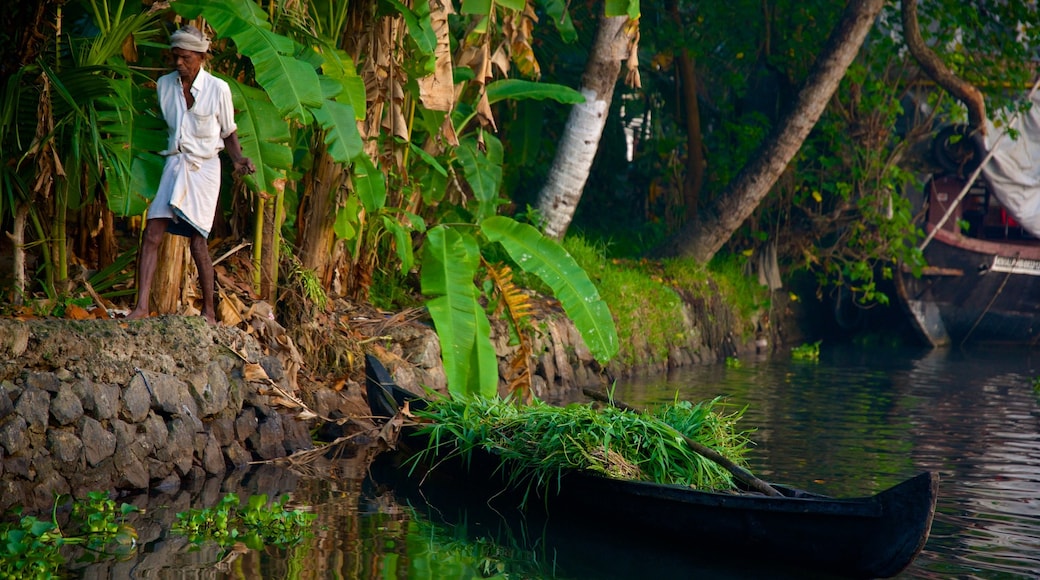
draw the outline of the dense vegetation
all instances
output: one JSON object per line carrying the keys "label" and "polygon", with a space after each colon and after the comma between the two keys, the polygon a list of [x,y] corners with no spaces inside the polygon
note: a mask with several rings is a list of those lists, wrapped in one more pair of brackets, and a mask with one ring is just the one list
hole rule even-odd
{"label": "dense vegetation", "polygon": [[[528,308],[513,280],[534,280],[559,296],[599,358],[612,358],[619,349],[599,293],[584,275],[603,268],[572,263],[537,234],[541,216],[529,209],[550,167],[569,107],[584,98],[575,89],[601,16],[624,16],[639,33],[619,84],[573,231],[607,260],[644,258],[719,195],[781,122],[843,8],[833,2],[776,0],[766,2],[490,0],[398,2],[394,0],[223,1],[43,0],[11,5],[0,54],[3,100],[0,104],[0,220],[8,233],[5,307],[59,316],[71,305],[117,306],[133,292],[135,237],[157,178],[164,135],[151,83],[165,69],[166,35],[183,21],[195,23],[215,37],[209,68],[233,86],[243,147],[261,169],[243,182],[228,179],[213,242],[249,240],[252,255],[244,271],[253,296],[272,302],[285,326],[312,336],[298,341],[320,350],[332,297],[374,302],[387,309],[425,303],[454,360],[445,360],[454,384],[487,393],[495,373],[486,339],[488,315],[508,319],[522,345]],[[819,294],[843,288],[863,303],[886,300],[882,285],[897,263],[921,267],[913,210],[903,193],[928,175],[927,140],[939,125],[965,119],[965,108],[936,87],[905,49],[898,3],[888,3],[820,121],[780,180],[725,247],[718,263],[744,279],[761,272],[774,288],[779,273],[807,270],[819,280]],[[954,73],[981,88],[996,122],[1016,106],[1029,82],[1040,14],[1031,3],[966,4],[950,0],[929,0],[915,4],[925,42]],[[176,264],[186,250],[173,245],[163,259],[173,273],[153,301],[162,312],[190,310],[191,293],[177,293],[189,274]],[[711,276],[702,264],[631,262],[668,286],[682,281],[661,271]]]}

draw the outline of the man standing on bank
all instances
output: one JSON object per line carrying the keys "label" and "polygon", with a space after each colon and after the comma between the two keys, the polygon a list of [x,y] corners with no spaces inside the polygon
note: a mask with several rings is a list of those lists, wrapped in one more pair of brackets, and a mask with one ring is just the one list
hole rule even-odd
{"label": "man standing on bank", "polygon": [[216,323],[214,302],[215,278],[207,241],[215,214],[220,189],[221,169],[218,153],[222,148],[228,153],[237,176],[255,173],[255,167],[251,160],[243,155],[237,135],[231,93],[228,85],[202,68],[210,43],[203,33],[193,26],[187,25],[170,35],[172,58],[176,71],[160,77],[157,83],[158,97],[162,113],[168,125],[169,139],[167,149],[161,153],[166,159],[158,191],[149,208],[138,263],[137,304],[126,318],[134,319],[148,317],[150,288],[157,264],[158,247],[165,232],[190,238],[190,250],[198,271],[203,301],[201,314],[211,325]]}

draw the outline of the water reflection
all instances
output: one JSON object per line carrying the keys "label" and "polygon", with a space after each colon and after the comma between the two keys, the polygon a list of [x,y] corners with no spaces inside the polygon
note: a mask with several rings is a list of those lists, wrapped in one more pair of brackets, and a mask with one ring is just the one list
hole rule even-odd
{"label": "water reflection", "polygon": [[[619,384],[615,397],[638,406],[680,398],[696,400],[723,395],[737,409],[746,408],[742,426],[757,428],[751,466],[759,475],[799,487],[841,496],[869,495],[924,470],[938,470],[942,477],[938,510],[928,545],[903,578],[1035,577],[1040,574],[1040,406],[1031,381],[1040,374],[1040,355],[1031,351],[997,350],[908,352],[824,347],[819,363],[775,359],[734,368],[722,365],[692,368],[665,378]],[[75,565],[70,572],[83,577],[445,578],[506,576],[517,578],[776,577],[783,574],[765,563],[726,561],[690,550],[662,550],[656,545],[620,544],[606,529],[591,530],[535,517],[522,518],[503,506],[473,505],[443,490],[416,489],[413,483],[379,471],[378,463],[372,479],[355,469],[352,476],[310,478],[269,467],[168,495],[159,494],[138,500],[149,508],[137,523],[142,543],[128,561]],[[224,492],[289,494],[295,504],[311,506],[318,515],[313,536],[292,549],[246,553],[222,570],[215,566],[227,555],[212,546],[193,546],[167,533],[174,514],[190,507],[212,507]]]}

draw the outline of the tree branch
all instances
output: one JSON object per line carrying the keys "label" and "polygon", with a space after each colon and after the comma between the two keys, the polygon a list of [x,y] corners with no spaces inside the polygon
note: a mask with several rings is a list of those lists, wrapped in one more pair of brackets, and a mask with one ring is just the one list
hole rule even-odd
{"label": "tree branch", "polygon": [[925,44],[921,35],[917,14],[917,0],[903,0],[901,4],[902,20],[904,31],[904,39],[911,54],[921,67],[924,72],[944,90],[965,104],[968,110],[969,124],[973,131],[985,134],[986,109],[983,95],[979,89],[970,83],[960,78]]}

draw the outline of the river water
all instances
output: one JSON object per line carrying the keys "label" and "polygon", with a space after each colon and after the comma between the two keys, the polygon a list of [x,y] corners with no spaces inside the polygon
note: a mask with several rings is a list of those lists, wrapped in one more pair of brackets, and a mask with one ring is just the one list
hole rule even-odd
{"label": "river water", "polygon": [[[869,495],[927,469],[941,474],[939,505],[926,549],[901,578],[1023,578],[1040,576],[1040,394],[1032,384],[1040,375],[1040,353],[1016,349],[938,350],[886,350],[824,345],[819,362],[799,361],[776,355],[768,360],[695,367],[664,377],[628,382],[617,387],[614,397],[639,406],[679,398],[697,400],[722,396],[735,408],[745,408],[741,426],[754,429],[751,468],[761,478],[837,496]],[[78,570],[82,576],[121,577],[120,566],[136,577],[175,577],[358,578],[546,578],[807,577],[797,571],[781,571],[749,554],[745,562],[703,555],[696,564],[630,541],[620,542],[606,530],[570,529],[548,532],[535,521],[499,525],[507,516],[478,502],[468,510],[456,503],[426,505],[424,492],[385,474],[390,468],[380,462],[375,472],[380,482],[353,477],[317,479],[270,469],[237,482],[238,488],[274,495],[288,491],[295,505],[309,506],[319,516],[312,536],[293,548],[248,552],[220,569],[213,564],[229,554],[213,546],[192,546],[161,530],[142,540],[139,557],[98,570],[90,566]],[[217,489],[192,495],[191,506],[213,505]]]}

